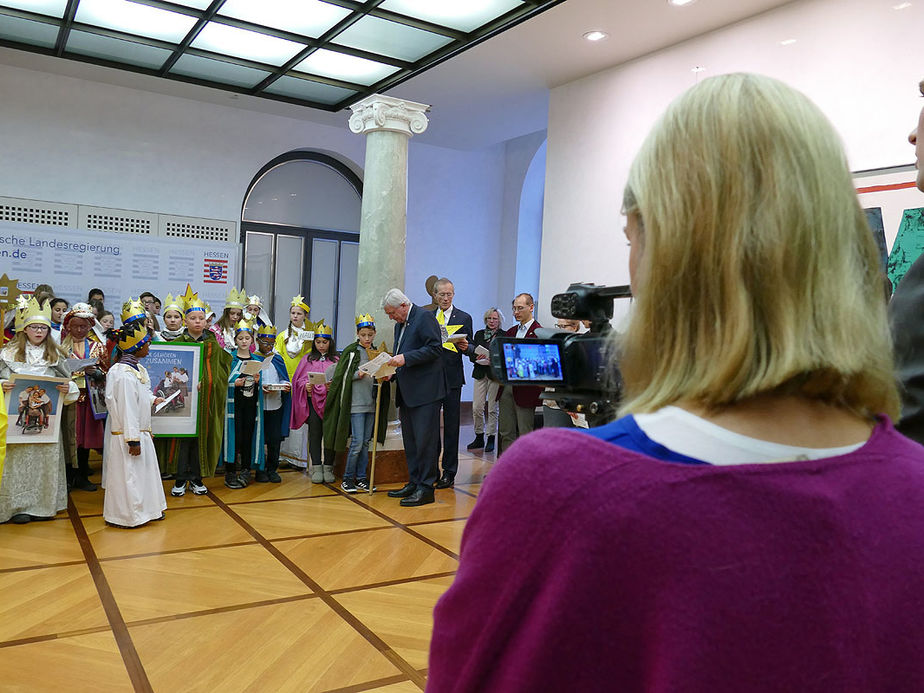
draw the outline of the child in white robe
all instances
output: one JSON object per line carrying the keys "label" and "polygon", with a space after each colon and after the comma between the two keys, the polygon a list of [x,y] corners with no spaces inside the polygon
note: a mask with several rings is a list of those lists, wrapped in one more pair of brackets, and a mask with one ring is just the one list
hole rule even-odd
{"label": "child in white robe", "polygon": [[103,512],[104,520],[110,525],[126,528],[138,527],[151,521],[161,519],[167,506],[156,453],[151,432],[151,409],[164,400],[160,397],[155,397],[151,390],[149,374],[137,361],[148,354],[150,335],[141,320],[124,326],[117,333],[117,362],[108,370],[105,397],[108,410],[104,465],[107,473]]}

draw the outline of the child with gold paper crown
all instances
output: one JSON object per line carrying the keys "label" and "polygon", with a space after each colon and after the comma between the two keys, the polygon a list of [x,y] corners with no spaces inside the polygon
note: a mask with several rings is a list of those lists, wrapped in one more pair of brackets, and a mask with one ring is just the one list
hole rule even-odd
{"label": "child with gold paper crown", "polygon": [[[310,352],[314,337],[313,326],[307,319],[311,309],[299,294],[290,301],[289,322],[287,329],[276,336],[276,352],[281,355],[285,362],[288,375],[291,380],[301,360]],[[307,442],[307,424],[291,430],[289,435],[282,443],[282,455],[288,458],[290,467],[303,470],[308,467]]]}
{"label": "child with gold paper crown", "polygon": [[[262,356],[250,353],[254,343],[254,330],[251,323],[241,319],[235,330],[235,340],[237,348],[232,354],[232,362],[228,380],[229,385],[227,398],[223,452],[225,463],[225,486],[234,489],[245,488],[249,483],[252,468],[258,470],[258,474],[264,475],[263,391],[260,385],[260,372],[248,374],[243,371],[247,363],[264,361]],[[239,456],[239,472],[235,473],[235,457]]]}
{"label": "child with gold paper crown", "polygon": [[[10,521],[21,524],[36,520],[51,519],[67,506],[67,496],[63,440],[52,443],[27,443],[8,446],[0,486],[0,523]],[[50,335],[51,325],[51,310],[47,301],[42,307],[33,297],[18,311],[14,323],[17,335],[0,352],[0,384],[4,394],[14,389],[14,385],[9,379],[14,374],[54,376],[68,378],[68,382],[56,385],[62,396],[56,414],[60,416],[63,405],[75,402],[79,394],[65,363],[66,355]]]}
{"label": "child with gold paper crown", "polygon": [[312,385],[310,381],[311,374],[331,372],[338,359],[334,345],[332,331],[322,322],[315,326],[315,335],[311,352],[301,361],[292,379],[292,408],[291,427],[298,428],[307,423],[309,436],[310,479],[314,483],[335,482],[334,463],[335,454],[331,441],[324,440],[322,447],[323,425],[327,394],[327,385]]}

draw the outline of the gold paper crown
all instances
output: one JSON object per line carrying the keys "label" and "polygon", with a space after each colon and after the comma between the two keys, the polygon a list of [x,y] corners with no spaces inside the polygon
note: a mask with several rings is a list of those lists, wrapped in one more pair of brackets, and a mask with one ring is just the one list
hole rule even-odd
{"label": "gold paper crown", "polygon": [[310,307],[306,304],[302,295],[298,295],[293,298],[291,302],[291,306],[296,307],[300,307],[306,314],[306,318],[310,311]]}
{"label": "gold paper crown", "polygon": [[235,327],[235,336],[242,331],[246,331],[253,335],[254,331],[253,325],[250,321],[242,319],[237,324]]}
{"label": "gold paper crown", "polygon": [[375,327],[374,321],[371,314],[367,313],[356,317],[356,328],[359,329],[365,327],[370,327],[374,329]]}
{"label": "gold paper crown", "polygon": [[133,321],[124,324],[118,333],[117,342],[118,347],[122,352],[129,353],[135,352],[151,339],[151,334],[143,323],[139,321]]}
{"label": "gold paper crown", "polygon": [[232,287],[227,296],[225,303],[224,308],[244,308],[248,299],[245,289],[238,290],[233,288]]}
{"label": "gold paper crown", "polygon": [[314,331],[315,337],[323,337],[328,339],[328,340],[332,339],[332,328],[324,324],[323,320],[315,325]]}
{"label": "gold paper crown", "polygon": [[162,315],[165,315],[167,311],[172,310],[178,311],[182,315],[184,314],[185,306],[182,295],[178,295],[174,298],[170,293],[168,293],[162,308]]}
{"label": "gold paper crown", "polygon": [[255,294],[248,297],[246,306],[255,305],[262,308],[263,306],[262,298]]}
{"label": "gold paper crown", "polygon": [[22,313],[21,324],[21,329],[33,324],[45,325],[50,328],[51,324],[51,312],[50,301],[45,301],[44,305],[40,305],[33,295],[28,301]]}
{"label": "gold paper crown", "polygon": [[272,337],[276,337],[277,333],[277,328],[273,325],[270,324],[260,325],[257,331],[257,336],[260,337],[267,336]]}
{"label": "gold paper crown", "polygon": [[14,331],[19,332],[22,328],[22,323],[28,304],[28,300],[24,294],[20,294],[16,299],[15,313],[14,318]]}
{"label": "gold paper crown", "polygon": [[123,304],[121,312],[121,320],[123,325],[138,320],[142,320],[146,318],[146,310],[141,302],[130,297],[128,301]]}
{"label": "gold paper crown", "polygon": [[191,287],[188,283],[185,294],[181,297],[185,309],[183,314],[188,314],[194,311],[201,311],[207,314],[210,310],[209,306],[198,297],[198,293],[192,291]]}

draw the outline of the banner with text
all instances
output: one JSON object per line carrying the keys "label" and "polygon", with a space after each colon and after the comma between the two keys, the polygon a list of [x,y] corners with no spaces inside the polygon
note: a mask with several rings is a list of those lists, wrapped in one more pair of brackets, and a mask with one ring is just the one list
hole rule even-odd
{"label": "banner with text", "polygon": [[18,280],[19,290],[31,292],[38,284],[50,284],[57,295],[71,302],[85,301],[89,288],[100,288],[106,294],[105,306],[118,316],[122,302],[130,296],[136,299],[143,291],[150,291],[163,301],[167,294],[184,293],[187,283],[220,315],[228,292],[239,280],[239,245],[234,243],[202,242],[189,239],[153,237],[123,233],[88,231],[27,225],[0,221],[0,272]]}

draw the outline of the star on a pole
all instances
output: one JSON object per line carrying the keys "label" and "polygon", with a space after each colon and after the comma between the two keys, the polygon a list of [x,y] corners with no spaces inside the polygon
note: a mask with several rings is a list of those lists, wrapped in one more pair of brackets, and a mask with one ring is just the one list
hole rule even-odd
{"label": "star on a pole", "polygon": [[8,310],[14,302],[14,297],[19,293],[18,284],[18,279],[10,279],[5,272],[0,278],[0,305],[4,310]]}

